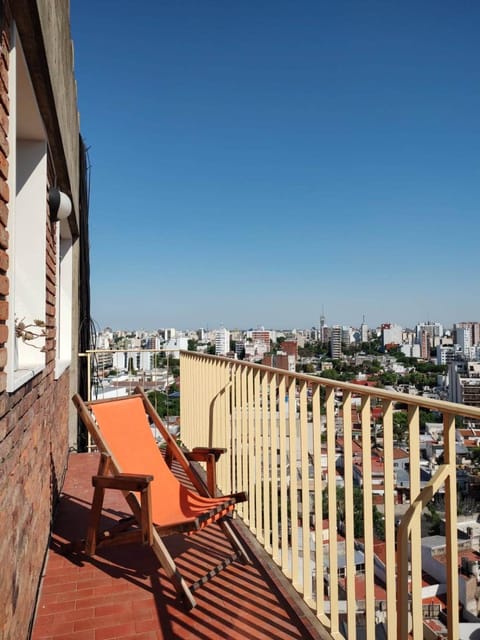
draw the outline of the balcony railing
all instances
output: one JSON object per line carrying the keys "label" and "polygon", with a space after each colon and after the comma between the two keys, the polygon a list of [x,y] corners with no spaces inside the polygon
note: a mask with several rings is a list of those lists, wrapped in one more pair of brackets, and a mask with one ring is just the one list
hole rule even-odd
{"label": "balcony railing", "polygon": [[[457,528],[456,416],[479,423],[480,410],[467,406],[284,371],[250,363],[189,352],[181,352],[181,439],[188,448],[204,444],[228,449],[218,464],[218,485],[223,494],[246,489],[250,499],[238,509],[243,520],[334,638],[356,639],[359,624],[368,638],[374,638],[377,624],[384,623],[388,639],[424,638],[424,617],[439,615],[439,608],[424,601],[425,594],[446,592],[445,635],[452,640],[459,637],[459,578]],[[445,524],[444,575],[437,588],[425,589],[421,581],[423,572],[421,525],[422,511],[440,493],[444,495]],[[426,469],[431,479],[422,479],[422,460],[420,440],[420,409],[441,413],[443,428],[443,461]],[[401,448],[394,438],[394,415],[400,402],[407,415],[406,441]],[[396,482],[399,450],[408,473],[408,482]],[[403,515],[400,519],[396,508],[399,493],[407,497]]]}
{"label": "balcony railing", "polygon": [[[424,619],[435,618],[449,640],[459,638],[459,611],[465,607],[465,588],[459,573],[459,548],[457,538],[457,475],[455,418],[460,417],[480,424],[480,410],[476,408],[280,370],[254,364],[191,352],[180,352],[181,439],[188,448],[205,444],[228,449],[217,465],[218,489],[224,493],[247,490],[250,499],[239,507],[239,515],[334,638],[356,639],[359,626],[368,638],[374,638],[377,624],[385,624],[388,639],[423,638]],[[127,349],[114,351],[87,351],[89,397],[129,394],[138,383],[151,390],[166,391],[176,378],[169,364],[172,355],[160,350]],[[428,557],[422,558],[422,511],[438,496],[444,499],[445,545],[435,550],[442,563],[444,574],[437,585],[427,585],[422,581]],[[440,413],[443,425],[434,444],[443,449],[443,460],[437,465],[425,462],[420,443],[420,409]],[[400,444],[394,438],[394,415],[400,405],[407,414],[406,441]],[[400,494],[405,500],[402,517],[396,512]],[[120,377],[107,377],[111,369],[126,369]],[[446,592],[446,607],[432,597]],[[403,467],[409,471],[400,478],[398,453]],[[159,356],[168,356],[167,363],[158,364]]]}

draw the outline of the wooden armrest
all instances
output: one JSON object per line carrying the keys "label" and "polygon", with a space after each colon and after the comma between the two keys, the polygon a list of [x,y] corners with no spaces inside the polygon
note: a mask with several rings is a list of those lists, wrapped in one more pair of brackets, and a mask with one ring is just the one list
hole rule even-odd
{"label": "wooden armrest", "polygon": [[133,474],[124,473],[113,476],[106,476],[98,475],[92,477],[92,483],[94,487],[106,489],[116,489],[130,491],[141,491],[145,490],[153,479],[153,475]]}
{"label": "wooden armrest", "polygon": [[153,475],[143,474],[137,474],[121,473],[113,476],[105,475],[97,475],[92,477],[92,484],[95,488],[91,512],[91,520],[87,535],[86,550],[89,555],[94,555],[97,542],[97,531],[100,519],[104,497],[105,489],[115,489],[127,492],[136,492],[140,493],[140,508],[139,517],[134,513],[141,530],[141,537],[143,544],[152,546],[153,540],[153,529],[151,505],[151,493],[150,484],[153,479]]}
{"label": "wooden armrest", "polygon": [[[192,451],[186,454],[187,459],[198,460],[196,461],[207,460],[208,454],[213,454],[216,462],[217,462],[221,455],[228,450],[225,448],[219,448],[199,447],[195,447]],[[189,459],[189,456],[193,454],[195,457]]]}
{"label": "wooden armrest", "polygon": [[206,481],[208,491],[211,497],[216,496],[216,471],[215,466],[221,454],[226,452],[226,449],[222,448],[195,447],[192,451],[188,452],[189,451],[184,452],[187,460],[197,462],[206,462],[207,483]]}

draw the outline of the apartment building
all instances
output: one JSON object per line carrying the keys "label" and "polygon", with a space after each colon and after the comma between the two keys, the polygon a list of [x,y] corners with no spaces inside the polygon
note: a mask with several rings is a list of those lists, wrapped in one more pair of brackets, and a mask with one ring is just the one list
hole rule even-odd
{"label": "apartment building", "polygon": [[480,362],[464,361],[460,362],[453,362],[449,364],[448,373],[448,397],[450,401],[480,407]]}
{"label": "apartment building", "polygon": [[219,328],[215,333],[215,354],[217,355],[226,356],[230,349],[230,332],[224,328]]}
{"label": "apartment building", "polygon": [[455,323],[454,327],[454,331],[456,338],[456,342],[460,345],[458,335],[459,330],[466,330],[469,335],[468,339],[471,346],[475,345],[480,344],[480,322],[461,322]]}
{"label": "apartment building", "polygon": [[402,345],[402,327],[398,325],[391,323],[385,323],[381,325],[382,344],[384,347],[391,344]]}
{"label": "apartment building", "polygon": [[331,328],[330,339],[330,354],[333,359],[337,359],[341,358],[342,354],[342,326],[336,325]]}

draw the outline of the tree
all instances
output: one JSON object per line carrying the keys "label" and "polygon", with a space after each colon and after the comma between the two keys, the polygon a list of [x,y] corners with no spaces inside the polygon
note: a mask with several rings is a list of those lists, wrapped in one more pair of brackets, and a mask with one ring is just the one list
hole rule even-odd
{"label": "tree", "polygon": [[426,514],[426,518],[428,523],[428,535],[437,535],[441,533],[441,527],[442,521],[441,517],[432,501],[427,506],[430,514]]}
{"label": "tree", "polygon": [[394,440],[400,443],[405,441],[406,434],[408,430],[408,418],[406,413],[402,411],[397,411],[393,413],[393,432]]}
{"label": "tree", "polygon": [[379,354],[383,354],[383,348],[381,342],[381,338],[374,338],[367,342],[361,343],[361,351],[366,354],[370,355]]}
{"label": "tree", "polygon": [[[362,489],[358,487],[353,487],[353,507],[354,537],[363,537],[364,533],[364,512],[363,493]],[[337,504],[337,521],[340,528],[345,526],[346,513],[345,508],[345,492],[343,487],[339,487],[336,492]],[[385,535],[383,517],[374,504],[372,512],[372,518],[375,535],[384,541]],[[324,491],[322,497],[322,510],[324,515],[328,515],[328,493]]]}
{"label": "tree", "polygon": [[389,371],[385,371],[387,372],[382,372],[378,377],[378,378],[380,382],[383,386],[393,386],[397,384],[398,379],[398,375],[396,373]]}
{"label": "tree", "polygon": [[166,357],[161,353],[155,353],[154,356],[154,367],[156,368],[160,368],[165,366],[166,364]]}
{"label": "tree", "polygon": [[178,397],[170,398],[164,392],[156,391],[151,391],[147,394],[150,401],[155,408],[160,417],[164,417],[168,415],[179,415],[180,411],[180,400]]}
{"label": "tree", "polygon": [[421,428],[424,429],[427,422],[433,422],[431,423],[441,422],[442,418],[441,414],[437,412],[431,412],[424,409],[420,408],[420,414],[419,419]]}
{"label": "tree", "polygon": [[374,360],[368,360],[363,363],[363,371],[367,374],[376,374],[381,370],[381,366],[379,361],[376,359],[372,359]]}
{"label": "tree", "polygon": [[198,340],[194,339],[188,339],[188,343],[187,350],[190,351],[197,351],[197,348]]}
{"label": "tree", "polygon": [[315,368],[313,364],[311,363],[308,363],[300,365],[301,370],[305,373],[308,374],[314,373],[315,372]]}

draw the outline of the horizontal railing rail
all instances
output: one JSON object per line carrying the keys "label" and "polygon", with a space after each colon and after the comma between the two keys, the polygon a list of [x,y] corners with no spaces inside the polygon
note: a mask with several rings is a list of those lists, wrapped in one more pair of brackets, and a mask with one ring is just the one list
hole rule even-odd
{"label": "horizontal railing rail", "polygon": [[[159,392],[165,394],[165,414],[170,418],[169,401],[166,392],[174,383],[179,374],[172,366],[172,360],[178,360],[179,349],[116,348],[114,349],[92,349],[80,354],[80,358],[86,360],[86,396],[87,401],[103,398],[109,398],[132,394],[137,385],[144,387],[147,392]],[[86,446],[89,451],[95,446],[88,434]],[[151,399],[155,408],[159,409],[157,402],[159,397],[154,393]]]}
{"label": "horizontal railing rail", "polygon": [[[388,639],[423,638],[424,612],[422,605],[422,551],[421,522],[425,508],[441,490],[445,497],[445,519],[444,579],[446,583],[448,639],[459,638],[459,579],[457,541],[457,479],[455,422],[458,417],[480,423],[480,409],[429,398],[291,372],[230,359],[191,352],[181,352],[181,439],[189,448],[200,445],[225,447],[229,453],[218,462],[218,488],[225,493],[248,490],[249,500],[238,508],[242,519],[315,613],[334,638],[357,638],[357,624],[361,624],[367,638],[374,638],[377,624],[384,625]],[[421,457],[420,410],[437,412],[443,424],[443,458],[436,467]],[[407,412],[405,443],[396,442],[394,435],[395,412]],[[408,472],[408,492],[396,479],[399,458]],[[409,504],[399,518],[397,502],[401,493]],[[422,464],[430,480],[421,479]]]}

